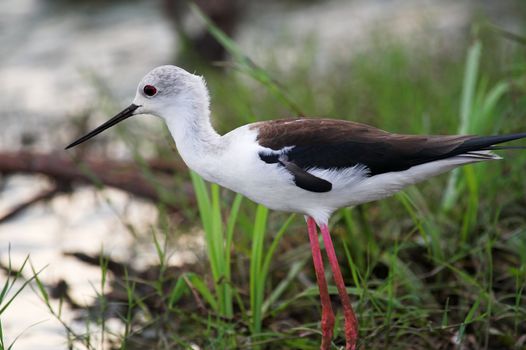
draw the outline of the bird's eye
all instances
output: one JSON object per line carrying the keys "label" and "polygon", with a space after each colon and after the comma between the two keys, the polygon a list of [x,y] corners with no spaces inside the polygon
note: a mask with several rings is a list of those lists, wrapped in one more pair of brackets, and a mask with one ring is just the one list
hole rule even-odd
{"label": "bird's eye", "polygon": [[157,89],[154,86],[150,85],[145,85],[143,89],[145,95],[150,96],[150,97],[155,95],[157,93]]}

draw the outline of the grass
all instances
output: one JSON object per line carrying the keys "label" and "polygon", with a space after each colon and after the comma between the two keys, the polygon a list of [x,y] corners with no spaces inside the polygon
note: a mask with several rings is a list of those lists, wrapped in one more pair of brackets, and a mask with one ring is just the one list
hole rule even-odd
{"label": "grass", "polygon": [[[523,336],[526,332],[526,181],[526,152],[503,152],[504,161],[469,166],[421,184],[385,200],[338,211],[330,223],[340,263],[361,326],[361,349],[524,349]],[[173,230],[166,205],[186,202],[180,193],[165,193],[166,202],[159,203],[160,223],[148,233],[132,232],[136,235],[151,234],[152,247],[160,259],[153,278],[139,277],[129,271],[114,280],[113,287],[123,289],[125,297],[117,315],[125,326],[122,333],[112,334],[105,326],[106,314],[113,301],[106,291],[107,261],[101,260],[102,284],[99,289],[95,320],[100,336],[94,341],[92,329],[87,325],[85,334],[77,334],[66,324],[71,348],[101,348],[107,335],[118,339],[113,348],[190,349],[196,346],[205,349],[317,349],[319,345],[319,303],[304,221],[297,216],[275,213],[216,186],[205,183],[198,175],[177,174],[174,181],[192,180],[198,208],[186,207],[185,223]],[[511,36],[483,30],[477,31],[461,55],[429,55],[425,42],[415,48],[393,41],[379,42],[347,62],[335,62],[329,71],[313,71],[314,52],[308,49],[294,68],[258,67],[232,41],[209,23],[209,29],[231,53],[233,62],[226,72],[209,71],[205,73],[211,92],[216,125],[223,132],[251,121],[300,114],[348,119],[369,123],[396,132],[449,134],[454,133],[504,133],[526,131],[526,70],[525,49],[520,42],[503,42]],[[171,236],[189,234],[196,226],[201,228],[207,246],[199,263],[175,270],[167,262],[172,249]],[[35,272],[35,282],[51,313],[60,319],[60,312],[51,308],[47,290]],[[148,146],[161,156],[173,157],[172,144],[161,143]],[[342,318],[339,308],[333,349],[343,345]],[[136,160],[145,165],[140,149],[129,143]],[[0,312],[14,300],[1,293]],[[129,130],[122,135],[127,141],[142,137]],[[331,285],[330,292],[336,297],[337,289]]]}
{"label": "grass", "polygon": [[28,279],[23,279],[22,273],[29,263],[29,255],[24,259],[17,271],[13,270],[11,259],[10,248],[9,246],[8,257],[8,265],[6,271],[6,279],[2,283],[0,294],[0,350],[9,350],[13,349],[18,338],[23,335],[23,332],[15,337],[9,344],[5,338],[2,320],[2,316],[13,303],[20,294],[36,277],[40,271],[38,272],[32,277]]}

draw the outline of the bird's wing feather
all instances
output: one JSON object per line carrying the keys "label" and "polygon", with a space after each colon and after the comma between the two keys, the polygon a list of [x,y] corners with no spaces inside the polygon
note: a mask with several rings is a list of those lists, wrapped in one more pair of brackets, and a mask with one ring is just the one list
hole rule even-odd
{"label": "bird's wing feather", "polygon": [[[367,125],[349,121],[329,119],[302,119],[276,120],[256,123],[252,126],[258,133],[257,140],[260,145],[275,152],[270,154],[262,152],[260,158],[269,163],[279,163],[279,157],[286,156],[286,160],[306,172],[311,168],[329,169],[339,169],[362,165],[366,166],[371,176],[388,172],[405,170],[417,165],[461,155],[467,155],[471,152],[498,149],[492,145],[526,137],[526,133],[510,135],[481,137],[468,135],[438,136],[403,135],[390,133]],[[292,170],[290,163],[287,168],[297,179],[298,169]],[[491,153],[484,153],[488,159],[493,159]]]}
{"label": "bird's wing feather", "polygon": [[303,169],[315,168],[330,169],[348,168],[359,164],[364,165],[369,169],[370,176],[392,171],[399,171],[407,169],[415,165],[447,157],[459,145],[472,136],[419,136],[394,134],[363,124],[341,120],[323,119],[298,119],[296,120],[277,120],[258,124],[258,141],[261,146],[277,151],[284,149],[289,161],[294,163]]}
{"label": "bird's wing feather", "polygon": [[278,158],[278,162],[290,173],[294,176],[294,183],[299,187],[308,191],[321,193],[325,192],[329,192],[332,188],[332,183],[328,181],[315,176],[310,173],[293,162],[289,161],[287,156],[283,154]]}

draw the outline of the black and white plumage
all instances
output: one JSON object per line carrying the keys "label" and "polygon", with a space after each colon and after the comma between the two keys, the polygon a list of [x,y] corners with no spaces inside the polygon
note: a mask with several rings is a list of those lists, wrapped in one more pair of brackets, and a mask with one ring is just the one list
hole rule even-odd
{"label": "black and white plumage", "polygon": [[339,208],[377,200],[392,195],[405,187],[465,164],[501,159],[491,151],[507,148],[495,145],[526,137],[526,133],[498,136],[423,136],[394,134],[366,125],[347,121],[327,119],[291,119],[260,122],[243,126],[221,136],[213,128],[210,122],[209,95],[203,79],[175,66],[161,66],[149,72],[139,84],[133,104],[107,122],[71,144],[67,149],[83,142],[115,124],[134,115],[149,114],[162,118],[166,123],[175,141],[178,151],[187,165],[207,180],[222,185],[272,209],[303,214],[308,218],[309,233],[322,304],[322,348],[328,350],[334,319],[323,271],[323,264],[316,234],[316,224],[320,227],[344,310],[345,322],[346,349],[355,349],[358,334],[357,323],[344,284],[328,231],[328,220],[331,214]]}
{"label": "black and white plumage", "polygon": [[525,137],[525,133],[512,135],[483,137],[477,136],[423,136],[394,134],[363,124],[348,121],[328,119],[303,119],[277,120],[255,124],[258,131],[257,141],[261,146],[273,149],[271,153],[264,151],[259,154],[261,159],[269,164],[277,163],[285,167],[293,176],[297,186],[312,192],[330,192],[333,184],[327,180],[313,176],[308,172],[313,169],[333,169],[338,170],[360,166],[364,166],[369,177],[392,172],[400,172],[422,164],[455,157],[463,157],[468,164],[470,159],[485,160],[500,159],[489,151],[498,149],[493,145]]}

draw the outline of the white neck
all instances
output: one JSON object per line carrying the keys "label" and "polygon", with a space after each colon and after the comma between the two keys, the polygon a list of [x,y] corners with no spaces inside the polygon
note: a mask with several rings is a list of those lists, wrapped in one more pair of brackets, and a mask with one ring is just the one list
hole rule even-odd
{"label": "white neck", "polygon": [[216,176],[218,167],[220,166],[220,157],[225,148],[224,140],[213,128],[210,121],[209,98],[205,86],[204,88],[193,92],[193,98],[186,99],[170,106],[165,119],[168,127],[178,150],[185,163],[193,170],[209,181],[217,182]]}

